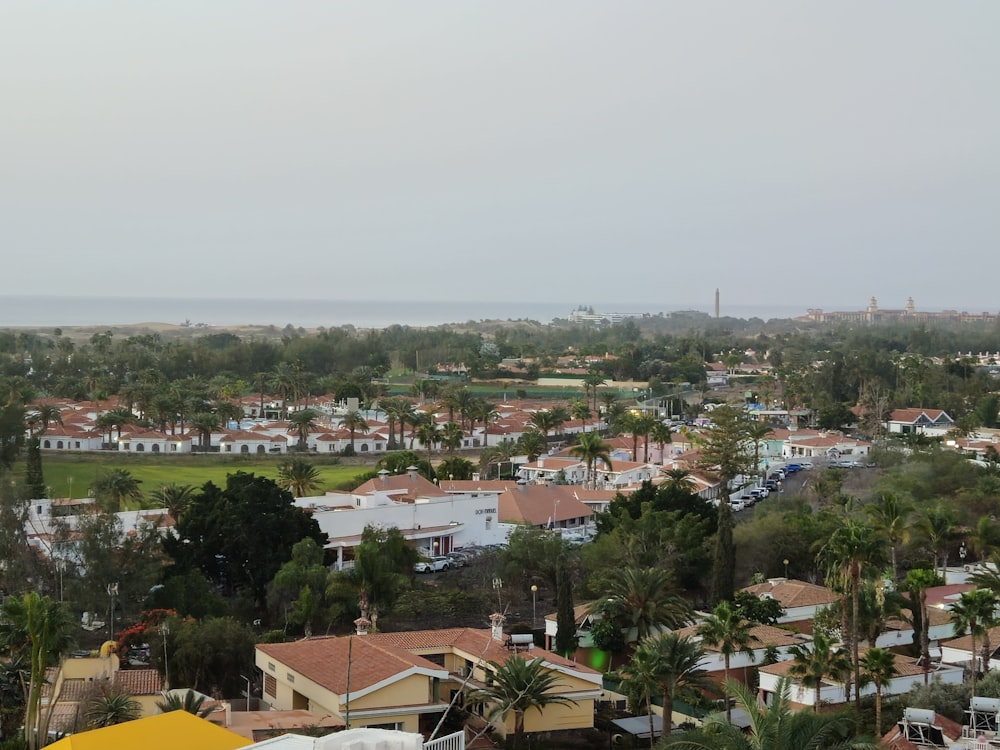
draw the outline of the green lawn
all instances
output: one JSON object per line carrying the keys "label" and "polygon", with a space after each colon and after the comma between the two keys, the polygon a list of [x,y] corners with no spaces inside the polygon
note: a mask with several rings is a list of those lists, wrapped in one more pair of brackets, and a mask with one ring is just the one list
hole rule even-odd
{"label": "green lawn", "polygon": [[[127,469],[141,484],[141,488],[148,493],[168,484],[200,486],[209,481],[224,487],[227,474],[242,471],[273,478],[277,478],[277,467],[284,457],[259,458],[223,456],[216,454],[181,456],[139,456],[132,454],[110,453],[43,455],[43,471],[46,485],[51,488],[50,497],[87,497],[88,489],[98,472],[117,468]],[[332,489],[367,471],[371,467],[333,464],[327,459],[315,459],[323,485],[322,490]],[[23,474],[23,462],[15,469]]]}

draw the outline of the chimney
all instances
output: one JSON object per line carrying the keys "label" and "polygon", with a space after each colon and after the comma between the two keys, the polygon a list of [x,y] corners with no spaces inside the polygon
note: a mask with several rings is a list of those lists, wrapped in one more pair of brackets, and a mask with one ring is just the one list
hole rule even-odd
{"label": "chimney", "polygon": [[380,479],[383,487],[387,486],[387,478],[390,473],[387,469],[383,469],[378,472],[378,476]]}
{"label": "chimney", "polygon": [[362,616],[354,620],[354,622],[356,629],[356,634],[360,636],[367,635],[371,626],[371,621],[367,618]]}
{"label": "chimney", "polygon": [[527,482],[523,479],[519,479],[516,483],[517,488],[521,493],[525,492]]}
{"label": "chimney", "polygon": [[415,465],[411,465],[406,468],[407,475],[411,481],[415,480],[418,473],[418,469]]}

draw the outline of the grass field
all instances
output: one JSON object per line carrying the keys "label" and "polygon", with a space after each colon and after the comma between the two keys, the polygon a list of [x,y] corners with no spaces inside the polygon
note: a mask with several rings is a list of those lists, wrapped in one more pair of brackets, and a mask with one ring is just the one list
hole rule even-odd
{"label": "grass field", "polygon": [[[143,456],[118,452],[85,454],[43,454],[43,470],[45,482],[50,489],[49,497],[88,497],[88,489],[99,472],[119,468],[127,469],[141,483],[140,487],[147,494],[169,484],[200,486],[209,481],[224,487],[227,474],[242,471],[276,479],[278,464],[287,457],[262,458],[256,457],[223,456],[218,454],[179,456]],[[322,484],[321,491],[335,488],[370,470],[371,466],[335,464],[328,459],[314,459]],[[23,473],[23,462],[14,469]]]}

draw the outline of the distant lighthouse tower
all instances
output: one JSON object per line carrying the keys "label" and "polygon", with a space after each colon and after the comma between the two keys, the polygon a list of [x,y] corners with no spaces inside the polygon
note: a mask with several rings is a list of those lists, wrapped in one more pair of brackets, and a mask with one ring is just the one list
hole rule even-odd
{"label": "distant lighthouse tower", "polygon": [[715,291],[715,296],[714,315],[717,320],[720,316],[720,292],[718,287]]}

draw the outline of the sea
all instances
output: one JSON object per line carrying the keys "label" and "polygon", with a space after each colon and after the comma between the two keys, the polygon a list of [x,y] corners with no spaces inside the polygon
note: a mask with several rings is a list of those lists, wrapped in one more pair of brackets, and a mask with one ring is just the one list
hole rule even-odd
{"label": "sea", "polygon": [[[127,297],[0,296],[0,328],[31,327],[118,326],[152,323],[209,327],[246,326],[288,326],[307,328],[351,326],[367,329],[380,329],[396,325],[422,327],[490,320],[525,320],[548,323],[558,318],[566,319],[581,303],[599,313],[660,314],[689,310],[711,314],[711,309],[654,303],[588,301],[584,303],[488,301],[410,301],[390,300]],[[803,315],[805,310],[796,306],[748,306],[720,309],[720,315],[738,318],[789,318]]]}

